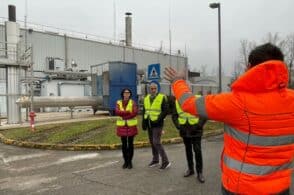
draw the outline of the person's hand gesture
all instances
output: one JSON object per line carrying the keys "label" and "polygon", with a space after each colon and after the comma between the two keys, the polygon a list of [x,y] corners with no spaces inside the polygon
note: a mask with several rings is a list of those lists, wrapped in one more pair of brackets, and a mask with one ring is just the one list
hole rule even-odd
{"label": "person's hand gesture", "polygon": [[166,67],[164,71],[164,78],[168,81],[172,82],[177,79],[185,79],[186,73],[185,75],[186,71],[185,69],[184,69],[180,71],[177,71],[171,67]]}

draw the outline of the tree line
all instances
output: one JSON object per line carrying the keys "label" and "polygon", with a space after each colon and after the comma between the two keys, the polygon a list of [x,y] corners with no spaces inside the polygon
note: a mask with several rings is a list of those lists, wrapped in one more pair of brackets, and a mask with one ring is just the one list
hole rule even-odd
{"label": "tree line", "polygon": [[[278,33],[272,34],[273,33],[268,33],[264,39],[263,42],[269,42],[281,48],[282,51],[284,55],[284,60],[287,65],[289,72],[289,86],[294,89],[294,79],[290,76],[291,71],[293,72],[294,50],[294,33],[290,34],[285,37],[281,37]],[[256,45],[257,45],[255,41],[250,41],[245,39],[240,41],[239,57],[234,63],[232,74],[232,82],[237,79],[240,75],[244,73],[248,64],[248,56],[252,49],[254,49]]]}

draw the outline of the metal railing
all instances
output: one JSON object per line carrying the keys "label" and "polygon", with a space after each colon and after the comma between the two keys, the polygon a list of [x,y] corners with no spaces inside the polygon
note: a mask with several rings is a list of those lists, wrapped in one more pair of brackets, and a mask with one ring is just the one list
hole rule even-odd
{"label": "metal railing", "polygon": [[1,42],[0,40],[0,65],[14,65],[25,66],[29,67],[32,63],[33,59],[32,58],[32,46],[30,45],[25,46],[25,45],[20,43],[16,44],[14,44],[6,42]]}
{"label": "metal railing", "polygon": [[[96,35],[97,34],[86,33],[68,29],[59,28],[47,25],[40,24],[29,22],[27,22],[26,27],[28,29],[32,29],[35,31],[43,32],[45,33],[63,36],[66,35],[66,36],[76,38],[83,39],[100,42],[102,43],[111,44],[119,46],[125,46],[125,42],[124,38],[116,38],[116,39],[104,36]],[[141,43],[133,42],[132,43],[132,47],[137,49],[141,49],[151,51],[165,54],[169,54],[170,52],[168,47],[160,46],[157,47]],[[182,50],[180,54],[178,50],[171,50],[171,55],[177,56],[186,57],[186,55]],[[4,24],[7,19],[8,18],[2,17],[0,17],[0,24]],[[25,22],[21,20],[17,20],[18,24],[19,22],[21,26],[24,30],[25,24]],[[122,34],[121,37],[125,37]]]}

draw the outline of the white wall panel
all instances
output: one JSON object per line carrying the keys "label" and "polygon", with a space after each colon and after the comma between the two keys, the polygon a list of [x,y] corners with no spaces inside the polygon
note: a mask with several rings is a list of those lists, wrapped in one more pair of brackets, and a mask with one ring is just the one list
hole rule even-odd
{"label": "white wall panel", "polygon": [[[110,61],[120,61],[133,62],[137,63],[139,69],[143,69],[147,70],[147,65],[155,63],[160,63],[162,72],[164,68],[169,62],[169,55],[167,54],[155,52],[137,48],[132,48],[98,42],[89,40],[67,37],[67,49],[68,67],[71,67],[71,61],[74,60],[78,65],[78,69],[90,70],[90,65],[98,64]],[[46,69],[46,57],[57,57],[65,60],[65,37],[57,34],[47,33],[34,31],[27,34],[28,42],[33,44],[34,54],[33,52],[34,60],[34,71],[42,71]],[[185,63],[185,58],[183,57],[172,56],[172,66],[179,70]],[[4,39],[4,27],[0,25],[0,41],[2,35]],[[24,41],[24,31],[21,29],[22,41]],[[3,32],[1,35],[1,26],[3,28]]]}
{"label": "white wall panel", "polygon": [[0,83],[3,79],[3,81],[6,81],[6,73],[5,68],[0,68]]}
{"label": "white wall panel", "polygon": [[[52,57],[64,59],[65,57],[64,53],[65,49],[64,41],[65,37],[63,36],[45,33],[33,31],[34,32],[28,33],[27,34],[27,42],[33,45],[33,55],[34,67],[34,71],[41,71],[46,70],[46,57]],[[22,36],[22,40],[24,43],[24,32],[23,30],[21,32]]]}
{"label": "white wall panel", "polygon": [[98,64],[103,63],[109,61],[121,61],[122,59],[122,48],[113,45],[96,42],[92,41],[70,38],[68,42],[68,57],[70,60],[72,59],[77,63],[79,68],[82,69],[90,70],[90,65]]}
{"label": "white wall panel", "polygon": [[[70,68],[70,63],[73,59],[77,63],[79,69],[90,70],[90,65],[98,64],[110,61],[120,61],[133,62],[137,63],[139,69],[146,69],[149,64],[157,63],[161,64],[163,70],[166,65],[169,64],[169,55],[167,54],[154,52],[141,49],[125,47],[116,45],[97,42],[89,40],[67,37],[68,59],[68,65]],[[33,31],[31,39],[37,39],[32,42],[35,42],[40,39],[46,39],[40,42],[46,43],[50,40],[54,41],[50,44],[50,48],[42,48],[47,46],[40,47],[38,43],[38,48],[46,51],[40,51],[33,54],[42,57],[33,57],[39,61],[46,56],[59,57],[64,59],[65,47],[64,43],[65,41],[64,37],[57,35],[48,35],[48,37],[41,36],[40,34],[35,34]],[[185,63],[185,57],[172,56],[172,66],[179,70]],[[52,48],[56,48],[56,51],[52,53]],[[58,38],[54,39],[50,36],[56,37]]]}

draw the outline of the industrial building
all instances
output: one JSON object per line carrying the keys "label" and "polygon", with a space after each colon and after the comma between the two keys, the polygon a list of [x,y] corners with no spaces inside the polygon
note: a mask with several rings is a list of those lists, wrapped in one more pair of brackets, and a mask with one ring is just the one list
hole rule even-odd
{"label": "industrial building", "polygon": [[[15,104],[16,100],[23,96],[31,97],[30,101],[33,101],[33,96],[52,97],[58,96],[62,97],[71,96],[81,97],[98,95],[97,88],[96,72],[92,72],[91,68],[100,64],[111,62],[134,63],[136,67],[135,79],[137,77],[137,85],[142,81],[146,82],[147,78],[147,69],[150,64],[158,64],[160,67],[158,75],[162,75],[165,66],[170,65],[178,70],[186,67],[188,62],[187,58],[180,50],[174,54],[163,51],[159,51],[138,47],[132,44],[132,18],[130,13],[126,13],[125,19],[126,27],[125,40],[116,43],[111,41],[102,41],[93,36],[81,34],[77,35],[70,32],[55,32],[33,27],[28,24],[26,29],[22,28],[15,19],[15,7],[11,6],[9,10],[9,20],[0,26],[0,114],[8,116],[11,120],[8,119],[8,123],[17,123],[21,120],[19,115],[20,110],[19,106]],[[44,103],[43,107],[48,107]],[[138,90],[138,94],[142,93]]]}

